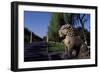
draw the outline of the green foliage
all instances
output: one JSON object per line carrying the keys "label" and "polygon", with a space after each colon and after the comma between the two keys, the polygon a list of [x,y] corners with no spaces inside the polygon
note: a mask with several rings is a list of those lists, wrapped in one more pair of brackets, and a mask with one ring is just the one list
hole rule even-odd
{"label": "green foliage", "polygon": [[55,42],[50,42],[49,40],[48,45],[48,51],[51,52],[64,51],[64,44],[63,43]]}
{"label": "green foliage", "polygon": [[[82,26],[81,31],[82,39],[84,39],[84,43],[85,42],[89,43],[89,41],[87,41],[89,40],[90,36],[89,38],[90,35],[88,34],[88,37],[87,34],[84,27],[85,23],[87,20],[86,16],[88,15],[84,14],[80,14],[68,13],[53,13],[52,16],[50,23],[48,27],[48,39],[49,41],[53,41],[57,42],[61,41],[59,37],[58,32],[61,26],[65,24],[69,24],[73,26],[74,27],[79,25],[77,24],[81,24],[81,28]],[[87,39],[87,38],[89,39],[88,40]]]}
{"label": "green foliage", "polygon": [[59,41],[59,37],[58,32],[61,26],[65,24],[63,17],[63,14],[61,13],[53,13],[52,18],[48,27],[48,37],[49,41]]}
{"label": "green foliage", "polygon": [[68,24],[72,24],[72,14],[71,13],[68,13],[64,14],[64,19],[67,25]]}
{"label": "green foliage", "polygon": [[57,42],[61,41],[59,37],[58,32],[61,26],[67,24],[75,25],[73,24],[74,22],[74,14],[70,13],[53,13],[52,16],[48,29],[48,37],[49,41],[57,41]]}

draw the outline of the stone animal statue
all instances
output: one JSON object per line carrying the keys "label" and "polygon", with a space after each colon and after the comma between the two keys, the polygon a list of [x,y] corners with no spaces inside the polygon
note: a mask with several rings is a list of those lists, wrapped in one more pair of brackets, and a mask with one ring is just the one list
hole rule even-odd
{"label": "stone animal statue", "polygon": [[74,28],[69,24],[64,24],[66,25],[62,25],[59,31],[59,36],[64,39],[62,39],[62,40],[65,46],[65,54],[67,54],[67,58],[79,57],[78,56],[82,43],[82,41],[79,35],[76,33],[75,28]]}

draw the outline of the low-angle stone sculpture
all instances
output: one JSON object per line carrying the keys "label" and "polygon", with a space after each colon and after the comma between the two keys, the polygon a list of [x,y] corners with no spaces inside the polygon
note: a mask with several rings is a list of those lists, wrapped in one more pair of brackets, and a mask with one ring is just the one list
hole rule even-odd
{"label": "low-angle stone sculpture", "polygon": [[73,56],[77,57],[79,53],[82,43],[82,41],[80,37],[75,30],[75,28],[74,28],[69,24],[64,24],[66,25],[62,25],[59,31],[59,35],[62,39],[63,36],[63,39],[62,40],[65,46],[65,56],[67,53],[67,58],[72,58]]}

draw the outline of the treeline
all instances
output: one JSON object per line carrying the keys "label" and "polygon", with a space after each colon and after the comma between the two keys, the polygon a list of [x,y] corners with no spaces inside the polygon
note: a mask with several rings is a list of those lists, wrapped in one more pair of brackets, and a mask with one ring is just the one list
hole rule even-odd
{"label": "treeline", "polygon": [[30,43],[36,41],[42,41],[42,38],[41,38],[29,30],[25,27],[24,28],[24,43]]}
{"label": "treeline", "polygon": [[[78,26],[76,27],[79,33],[79,34],[83,40],[85,42],[89,44],[90,42],[90,31],[86,31],[88,30],[84,28],[86,23],[89,19],[88,20],[89,14],[82,14],[68,13],[52,13],[51,21],[49,22],[48,31],[48,40],[51,41],[60,42],[61,41],[59,37],[58,32],[62,25],[69,24],[73,26],[73,27]],[[81,26],[79,26],[80,23]]]}

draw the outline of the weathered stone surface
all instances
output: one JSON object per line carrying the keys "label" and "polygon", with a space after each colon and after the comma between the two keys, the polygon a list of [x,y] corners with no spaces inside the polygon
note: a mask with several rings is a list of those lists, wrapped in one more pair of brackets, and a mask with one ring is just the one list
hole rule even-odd
{"label": "weathered stone surface", "polygon": [[[68,56],[72,57],[72,54],[73,52],[75,56],[79,56],[78,55],[80,50],[81,44],[82,46],[82,41],[80,37],[75,30],[75,28],[73,28],[70,24],[66,24],[62,26],[59,31],[59,35],[60,37],[64,37],[64,39],[62,41],[64,42],[65,48],[65,52],[66,52]],[[76,52],[76,53],[72,51],[75,50]],[[75,55],[75,54],[76,54],[77,55]]]}

